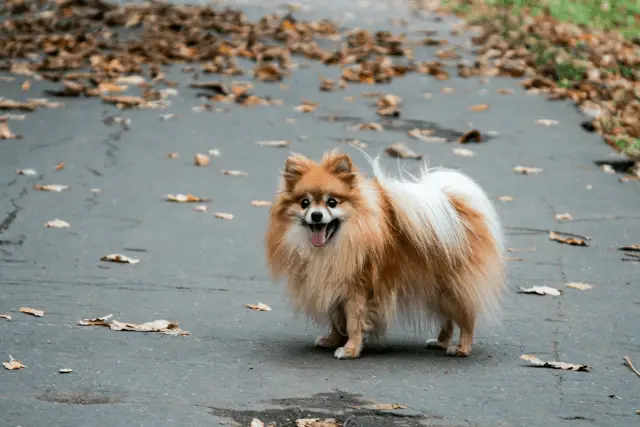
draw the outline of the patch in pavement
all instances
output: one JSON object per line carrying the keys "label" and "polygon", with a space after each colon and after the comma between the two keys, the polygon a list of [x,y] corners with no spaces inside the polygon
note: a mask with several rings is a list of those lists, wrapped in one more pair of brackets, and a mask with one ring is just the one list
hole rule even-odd
{"label": "patch in pavement", "polygon": [[37,396],[37,399],[44,402],[64,404],[87,405],[115,404],[124,402],[121,398],[113,396],[112,394],[105,392],[85,389],[81,389],[76,391],[69,391],[51,390],[47,389]]}
{"label": "patch in pavement", "polygon": [[[199,405],[207,410],[213,415],[231,420],[228,424],[240,426],[248,426],[253,418],[259,418],[265,426],[274,425],[278,427],[296,427],[296,419],[309,418],[317,418],[321,419],[334,418],[339,425],[346,427],[388,427],[392,426],[405,427],[418,427],[434,425],[443,425],[442,417],[430,414],[418,413],[403,413],[411,410],[410,409],[387,411],[355,407],[374,404],[374,402],[363,400],[360,395],[338,391],[327,393],[319,393],[307,398],[295,398],[275,399],[268,402],[278,407],[264,410],[236,410]],[[455,427],[469,426],[467,424],[453,424],[445,423],[444,425]]]}

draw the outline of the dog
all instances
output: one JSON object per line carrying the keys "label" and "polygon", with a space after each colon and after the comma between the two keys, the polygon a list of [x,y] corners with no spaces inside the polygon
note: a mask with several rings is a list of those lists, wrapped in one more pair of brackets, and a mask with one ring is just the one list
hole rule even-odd
{"label": "dog", "polygon": [[[334,357],[341,359],[359,358],[366,336],[380,337],[396,318],[407,319],[415,324],[435,321],[440,328],[438,338],[427,340],[427,347],[445,350],[449,356],[470,356],[475,327],[481,314],[499,314],[502,291],[506,285],[503,229],[495,208],[483,189],[472,179],[459,172],[442,168],[423,168],[419,177],[393,178],[383,174],[378,158],[368,159],[373,167],[373,178],[367,178],[355,167],[350,156],[334,150],[325,154],[319,163],[295,152],[289,156],[282,172],[276,198],[270,210],[265,242],[267,263],[273,279],[285,278],[294,307],[316,322],[328,325],[329,333],[316,339],[316,346],[335,349]],[[451,345],[455,325],[460,331],[459,344]]]}

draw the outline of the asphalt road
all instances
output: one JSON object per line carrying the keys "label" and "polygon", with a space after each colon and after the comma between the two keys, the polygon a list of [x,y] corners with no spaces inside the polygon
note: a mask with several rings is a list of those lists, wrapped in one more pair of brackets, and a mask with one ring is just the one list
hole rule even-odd
{"label": "asphalt road", "polygon": [[[0,372],[0,426],[7,426],[169,426],[248,425],[253,416],[280,426],[294,426],[294,419],[314,416],[350,419],[348,426],[637,426],[640,419],[640,380],[621,361],[626,354],[640,366],[638,263],[621,261],[619,246],[640,242],[640,185],[601,171],[595,163],[617,159],[599,137],[582,131],[578,124],[584,119],[572,105],[525,94],[516,80],[496,78],[483,84],[479,78],[439,81],[416,74],[383,86],[352,85],[342,92],[326,93],[318,91],[318,74],[335,78],[337,71],[314,64],[296,71],[282,91],[278,84],[255,83],[255,93],[284,100],[281,106],[246,108],[229,104],[227,112],[193,112],[192,107],[200,103],[178,68],[169,77],[182,82],[169,110],[117,110],[94,99],[65,99],[66,108],[31,112],[25,121],[11,121],[11,129],[24,139],[0,142],[0,313],[11,313],[12,321],[0,320],[0,357],[6,362],[9,354],[25,363],[26,369]],[[359,152],[342,141],[352,137],[368,144],[367,153],[380,154],[391,142],[404,141],[432,163],[460,169],[480,182],[494,198],[508,194],[513,202],[496,201],[503,222],[510,227],[560,230],[591,236],[590,247],[574,247],[550,241],[546,234],[507,229],[509,248],[537,248],[535,252],[512,253],[522,261],[510,261],[502,327],[479,329],[470,359],[455,359],[425,348],[423,341],[431,335],[398,329],[380,344],[367,348],[359,361],[334,360],[331,352],[312,348],[314,339],[323,330],[292,314],[281,285],[268,280],[262,244],[268,208],[251,206],[251,200],[273,198],[279,171],[291,149],[316,158],[336,146],[352,154],[359,167],[370,170]],[[414,28],[432,28],[447,36],[453,22],[414,18],[399,2],[366,7],[316,3],[299,17],[350,18],[344,24],[384,30],[389,17],[406,17]],[[157,319],[177,320],[190,336],[111,331],[107,328],[77,326],[75,321],[112,313],[117,320],[140,323]],[[343,98],[374,90],[403,97],[403,114],[382,132],[349,131],[349,125],[378,120],[371,99],[360,97],[349,103]],[[485,143],[469,145],[476,157],[455,156],[453,143],[420,142],[406,136],[413,127],[436,128],[438,135],[450,138],[474,126],[491,135]],[[546,359],[591,365],[592,372],[568,372],[528,367],[519,357],[526,352]],[[192,211],[193,205],[164,202],[165,193],[188,193],[211,198],[208,214]],[[29,93],[21,92],[19,82],[0,82],[2,95],[15,99],[38,96],[49,84],[35,81]],[[563,289],[560,297],[518,294],[518,286],[548,285]],[[391,413],[349,408],[362,402],[399,403],[409,407]],[[192,166],[193,155],[217,148],[222,154],[207,167]],[[99,257],[118,252],[141,259],[137,265],[103,263]],[[103,123],[103,118],[116,113],[132,120],[128,130]],[[319,103],[317,111],[306,114],[293,110],[303,97]],[[61,193],[34,191],[33,183],[70,185]],[[543,173],[524,177],[511,171],[517,165],[542,167]],[[290,148],[260,147],[256,140],[292,140]],[[71,223],[70,229],[46,229],[43,224],[57,217]],[[567,282],[587,282],[595,287],[584,292],[564,287]],[[244,303],[270,304],[271,313],[244,309]],[[255,17],[268,9],[248,2],[240,5]],[[40,318],[17,312],[23,306],[45,310]],[[222,168],[248,171],[247,177],[223,176]],[[570,212],[575,220],[558,224],[553,215]],[[35,168],[37,177],[15,175],[18,168]],[[476,114],[469,105],[490,103],[490,110]],[[421,59],[431,59],[436,47],[420,49]],[[541,126],[536,119],[558,119],[558,126]],[[233,213],[231,222],[215,218],[213,212]],[[498,88],[513,88],[514,95],[498,95]],[[402,163],[411,171],[420,163],[405,159]],[[176,113],[174,120],[160,121],[160,114]],[[386,166],[396,169],[398,161],[385,157]],[[442,87],[455,87],[455,94],[441,94]],[[179,159],[167,159],[168,152],[180,152]],[[69,375],[57,373],[60,368],[74,369]],[[60,160],[67,166],[59,172],[54,169]]]}

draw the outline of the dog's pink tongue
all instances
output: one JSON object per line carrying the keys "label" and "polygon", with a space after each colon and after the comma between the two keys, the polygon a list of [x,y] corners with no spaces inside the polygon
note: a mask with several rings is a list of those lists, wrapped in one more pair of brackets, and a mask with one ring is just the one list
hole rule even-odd
{"label": "dog's pink tongue", "polygon": [[324,245],[325,241],[326,234],[325,231],[325,227],[324,227],[319,231],[312,231],[311,237],[311,241],[312,245],[316,247],[320,247]]}

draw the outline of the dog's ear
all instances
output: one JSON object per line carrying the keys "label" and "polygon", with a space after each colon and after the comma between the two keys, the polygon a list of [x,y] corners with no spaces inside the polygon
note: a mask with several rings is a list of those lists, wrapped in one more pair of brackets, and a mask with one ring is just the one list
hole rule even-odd
{"label": "dog's ear", "polygon": [[333,151],[327,154],[323,160],[324,167],[330,172],[349,184],[353,182],[357,174],[357,170],[354,167],[351,159],[349,155],[340,153]]}
{"label": "dog's ear", "polygon": [[294,153],[287,159],[282,175],[287,189],[291,190],[304,174],[308,172],[311,161],[303,155]]}

